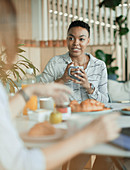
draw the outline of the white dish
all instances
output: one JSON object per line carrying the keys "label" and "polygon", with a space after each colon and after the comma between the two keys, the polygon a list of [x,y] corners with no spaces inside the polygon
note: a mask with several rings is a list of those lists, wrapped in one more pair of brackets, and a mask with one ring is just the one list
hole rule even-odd
{"label": "white dish", "polygon": [[56,133],[52,135],[50,135],[39,137],[32,137],[28,135],[28,132],[24,132],[20,134],[21,138],[25,141],[40,142],[46,141],[57,140],[63,138],[67,132],[67,130],[59,128],[56,128]]}
{"label": "white dish", "polygon": [[39,121],[37,122],[42,122],[46,120],[48,121],[51,113],[52,113],[52,110],[40,109],[38,109],[34,111],[30,110],[28,110],[28,115],[30,120]]}
{"label": "white dish", "polygon": [[[99,111],[85,112],[75,112],[75,114],[82,114],[87,115],[91,114],[92,115],[105,114],[109,113],[113,111],[112,109],[108,110]],[[72,114],[73,114],[73,113],[72,112]]]}
{"label": "white dish", "polygon": [[73,113],[69,119],[67,121],[68,129],[72,129],[70,130],[74,132],[82,128],[86,125],[88,124],[97,117],[97,115],[93,116],[88,116],[90,115],[87,116],[86,114],[86,116],[82,114],[74,113]]}
{"label": "white dish", "polygon": [[121,110],[121,113],[125,114],[130,115],[130,111]]}

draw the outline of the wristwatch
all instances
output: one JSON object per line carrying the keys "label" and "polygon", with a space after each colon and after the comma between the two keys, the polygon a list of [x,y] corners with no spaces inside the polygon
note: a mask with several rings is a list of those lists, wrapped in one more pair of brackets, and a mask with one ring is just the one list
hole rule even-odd
{"label": "wristwatch", "polygon": [[95,88],[93,84],[91,83],[90,82],[90,86],[93,91]]}

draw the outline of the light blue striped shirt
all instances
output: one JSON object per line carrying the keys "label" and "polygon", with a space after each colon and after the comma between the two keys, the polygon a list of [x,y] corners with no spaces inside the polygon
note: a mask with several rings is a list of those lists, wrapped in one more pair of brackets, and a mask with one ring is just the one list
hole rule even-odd
{"label": "light blue striped shirt", "polygon": [[[70,96],[70,100],[77,100],[79,103],[89,98],[91,98],[97,100],[101,102],[106,103],[108,102],[108,98],[107,81],[107,71],[106,66],[104,62],[94,57],[90,54],[86,53],[90,58],[87,68],[85,70],[86,73],[88,78],[89,83],[91,83],[94,85],[95,89],[93,93],[94,94],[88,94],[86,89],[81,85],[77,84],[72,81],[68,81],[65,85],[69,86],[73,91],[74,92],[72,96]],[[72,61],[69,55],[69,51],[65,54],[53,57],[48,63],[45,68],[42,74],[41,80],[43,83],[47,83],[52,82],[62,77],[68,64],[72,62]]]}

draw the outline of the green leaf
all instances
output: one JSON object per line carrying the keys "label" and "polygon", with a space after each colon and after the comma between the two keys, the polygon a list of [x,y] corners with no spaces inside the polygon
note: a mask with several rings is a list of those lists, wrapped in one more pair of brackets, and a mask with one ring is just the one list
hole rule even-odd
{"label": "green leaf", "polygon": [[18,48],[18,53],[26,52],[26,51],[20,48]]}
{"label": "green leaf", "polygon": [[119,31],[119,33],[121,36],[126,34],[130,31],[129,30],[127,27],[123,28],[121,27]]}
{"label": "green leaf", "polygon": [[115,20],[118,24],[120,27],[122,25],[122,21],[123,15],[118,16],[120,17],[116,17],[116,20]]}
{"label": "green leaf", "polygon": [[24,44],[18,44],[18,47],[26,45]]}
{"label": "green leaf", "polygon": [[101,8],[104,4],[104,2],[103,0],[100,4],[99,2],[99,7]]}
{"label": "green leaf", "polygon": [[114,8],[120,4],[122,0],[106,0],[102,1],[99,5],[99,7],[102,7],[103,4],[104,6],[109,8],[116,9]]}
{"label": "green leaf", "polygon": [[107,67],[108,65],[112,65],[110,64],[115,60],[112,58],[112,54],[105,54],[106,58],[106,63]]}
{"label": "green leaf", "polygon": [[9,83],[10,89],[10,90],[13,89],[13,93],[15,91],[14,87],[18,88],[15,82],[10,78],[8,78],[7,81],[8,85]]}
{"label": "green leaf", "polygon": [[25,66],[23,67],[30,68],[24,63],[20,62],[20,63],[17,64],[21,65]]}
{"label": "green leaf", "polygon": [[18,66],[17,66],[19,70],[20,68],[20,70],[25,76],[26,73],[23,69]]}
{"label": "green leaf", "polygon": [[106,64],[106,57],[103,51],[101,50],[97,50],[95,53],[95,57],[105,62]]}
{"label": "green leaf", "polygon": [[120,68],[116,66],[114,67],[112,67],[108,68],[108,74],[115,74],[115,72]]}
{"label": "green leaf", "polygon": [[120,26],[118,27],[121,27],[123,23],[127,20],[127,16],[125,17],[122,15],[118,16],[120,17],[116,17],[116,21],[115,19],[116,23]]}
{"label": "green leaf", "polygon": [[24,56],[19,54],[19,56],[26,60],[27,61],[32,62]]}

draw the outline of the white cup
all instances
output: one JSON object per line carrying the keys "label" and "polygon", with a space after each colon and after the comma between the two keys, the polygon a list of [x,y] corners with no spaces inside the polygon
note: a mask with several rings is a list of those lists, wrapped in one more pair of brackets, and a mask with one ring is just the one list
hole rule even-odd
{"label": "white cup", "polygon": [[41,109],[44,108],[42,109],[54,110],[54,100],[50,97],[48,98],[40,98],[39,101],[40,105],[40,109]]}

